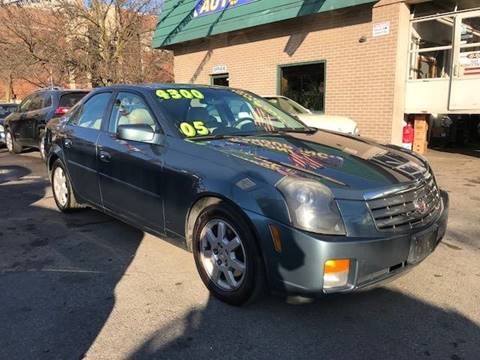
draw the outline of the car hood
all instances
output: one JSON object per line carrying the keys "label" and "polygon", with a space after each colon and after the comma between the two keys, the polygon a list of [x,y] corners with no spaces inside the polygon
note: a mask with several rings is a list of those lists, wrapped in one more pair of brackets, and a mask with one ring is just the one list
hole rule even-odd
{"label": "car hood", "polygon": [[318,114],[310,113],[312,114],[297,114],[296,116],[303,122],[307,125],[315,128],[346,133],[353,133],[358,124],[355,121],[347,117],[339,116],[328,115]]}
{"label": "car hood", "polygon": [[292,133],[279,135],[263,136],[232,137],[207,141],[202,144],[226,155],[252,163],[261,171],[268,170],[276,173],[281,177],[288,175],[302,177],[315,178],[330,187],[338,198],[363,198],[366,192],[382,191],[396,187],[400,184],[412,183],[423,177],[428,170],[428,166],[424,160],[410,152],[384,146],[363,138],[353,137],[319,130],[314,134],[302,134]]}

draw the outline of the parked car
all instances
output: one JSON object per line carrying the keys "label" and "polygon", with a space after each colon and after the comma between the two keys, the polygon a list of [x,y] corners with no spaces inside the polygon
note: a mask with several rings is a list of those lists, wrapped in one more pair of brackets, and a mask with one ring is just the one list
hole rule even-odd
{"label": "parked car", "polygon": [[64,115],[71,107],[85,96],[89,92],[86,90],[71,90],[56,88],[50,88],[37,91],[26,97],[19,106],[17,110],[9,115],[5,120],[5,140],[8,150],[12,153],[20,153],[24,147],[29,147],[38,148],[43,158],[45,157],[44,144],[44,131],[46,123],[53,118]]}
{"label": "parked car", "polygon": [[11,113],[15,111],[18,106],[17,104],[11,103],[0,103],[0,145],[4,145],[6,143],[5,142],[4,121],[7,116]]}
{"label": "parked car", "polygon": [[265,96],[266,99],[284,111],[300,119],[303,123],[311,127],[354,135],[358,135],[360,134],[358,126],[356,122],[348,117],[331,115],[327,115],[320,113],[316,113],[308,109],[291,99],[284,96]]}
{"label": "parked car", "polygon": [[349,292],[372,285],[401,274],[419,263],[433,251],[445,233],[448,214],[448,195],[439,189],[429,164],[414,153],[395,146],[388,147],[357,137],[309,128],[260,97],[243,90],[204,86],[159,84],[139,86],[118,86],[96,89],[75,106],[56,126],[49,128],[51,141],[46,144],[48,152],[47,164],[56,204],[64,212],[88,205],[144,230],[160,235],[191,250],[202,281],[215,296],[228,303],[238,305],[251,300],[265,288],[265,280],[271,290],[312,296],[340,292]]}

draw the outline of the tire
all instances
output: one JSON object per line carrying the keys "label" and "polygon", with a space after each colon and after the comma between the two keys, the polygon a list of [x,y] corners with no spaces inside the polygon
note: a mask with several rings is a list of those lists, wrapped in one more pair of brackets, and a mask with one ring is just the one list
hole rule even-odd
{"label": "tire", "polygon": [[66,213],[83,207],[76,201],[76,200],[70,181],[64,166],[61,160],[57,159],[54,163],[52,167],[51,176],[51,181],[54,199],[59,210]]}
{"label": "tire", "polygon": [[5,134],[5,141],[8,151],[13,154],[18,154],[22,152],[23,148],[21,145],[16,142],[10,130],[7,130]]}
{"label": "tire", "polygon": [[[237,210],[224,202],[206,207],[199,215],[194,226],[192,242],[193,248],[193,253],[197,269],[203,282],[213,295],[222,301],[232,305],[238,306],[253,302],[264,292],[264,270],[256,240],[248,224]],[[221,227],[225,230],[222,242],[219,241]]]}

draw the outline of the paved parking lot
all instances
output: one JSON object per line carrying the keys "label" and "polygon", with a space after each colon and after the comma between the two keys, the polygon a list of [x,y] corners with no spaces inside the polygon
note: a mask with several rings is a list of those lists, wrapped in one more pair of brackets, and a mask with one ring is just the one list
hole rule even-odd
{"label": "paved parking lot", "polygon": [[406,276],[382,288],[347,296],[336,296],[317,300],[311,303],[268,297],[246,308],[233,308],[210,297],[196,273],[192,255],[175,246],[92,210],[65,215],[56,210],[43,165],[36,151],[14,156],[0,148],[0,359],[304,359],[480,359],[480,158],[455,154],[429,152],[429,157],[440,185],[450,192],[451,200],[450,222],[446,238],[433,255]]}

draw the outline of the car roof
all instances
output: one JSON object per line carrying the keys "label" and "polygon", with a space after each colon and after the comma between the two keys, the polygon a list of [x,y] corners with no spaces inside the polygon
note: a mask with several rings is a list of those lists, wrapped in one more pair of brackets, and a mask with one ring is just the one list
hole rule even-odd
{"label": "car roof", "polygon": [[39,89],[33,92],[32,93],[32,94],[37,93],[44,93],[46,92],[63,94],[66,93],[87,93],[91,91],[91,89],[73,89],[53,88],[42,88],[44,89]]}
{"label": "car roof", "polygon": [[235,89],[229,87],[214,85],[197,84],[177,83],[150,83],[148,84],[117,84],[109,86],[104,87],[100,87],[92,89],[94,91],[98,91],[107,89],[112,90],[119,89],[142,90],[147,90],[170,89],[195,88],[223,89]]}

